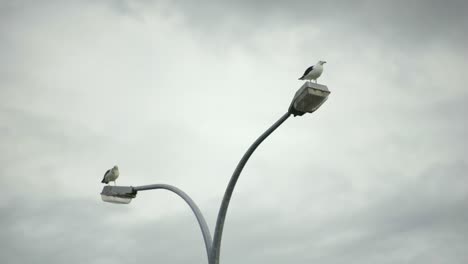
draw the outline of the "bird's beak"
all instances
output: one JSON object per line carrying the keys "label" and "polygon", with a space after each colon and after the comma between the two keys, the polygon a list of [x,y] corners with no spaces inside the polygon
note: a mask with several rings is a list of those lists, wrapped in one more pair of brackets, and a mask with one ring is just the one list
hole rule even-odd
{"label": "bird's beak", "polygon": [[328,63],[325,61],[323,61],[323,64]]}

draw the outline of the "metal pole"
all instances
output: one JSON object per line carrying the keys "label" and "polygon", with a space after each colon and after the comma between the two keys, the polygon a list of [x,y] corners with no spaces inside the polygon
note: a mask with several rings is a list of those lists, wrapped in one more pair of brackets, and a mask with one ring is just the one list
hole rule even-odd
{"label": "metal pole", "polygon": [[173,192],[180,196],[189,205],[196,217],[203,235],[204,240],[208,259],[208,263],[212,263],[211,261],[212,239],[209,229],[203,216],[200,210],[193,200],[184,192],[176,187],[171,185],[163,184],[151,184],[153,185],[148,185],[133,187],[133,191],[140,191],[158,189],[165,189]]}
{"label": "metal pole", "polygon": [[261,143],[274,131],[285,121],[290,117],[291,113],[287,112],[275,123],[260,136],[249,148],[241,159],[232,175],[224,195],[219,211],[215,229],[210,263],[215,264],[219,264],[220,250],[222,234],[226,215],[229,204],[234,188],[242,170],[252,154]]}

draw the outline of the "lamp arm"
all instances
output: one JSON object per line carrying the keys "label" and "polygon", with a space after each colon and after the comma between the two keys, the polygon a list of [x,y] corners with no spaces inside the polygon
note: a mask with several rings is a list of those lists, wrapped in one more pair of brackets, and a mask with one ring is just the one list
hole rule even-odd
{"label": "lamp arm", "polygon": [[211,264],[219,264],[220,251],[221,241],[225,218],[227,213],[227,211],[232,194],[237,181],[245,165],[253,153],[260,144],[273,132],[285,121],[290,117],[291,113],[288,111],[276,122],[269,128],[251,145],[242,158],[239,162],[235,170],[232,175],[224,195],[220,208],[217,219],[214,235],[213,243],[212,247]]}
{"label": "lamp arm", "polygon": [[212,246],[212,238],[207,224],[200,210],[193,200],[184,192],[178,188],[174,186],[166,184],[153,184],[149,185],[145,185],[136,187],[132,187],[135,192],[140,191],[158,189],[163,189],[168,190],[176,194],[182,198],[190,207],[195,215],[200,227],[204,240],[208,259],[208,263],[210,263],[210,257]]}

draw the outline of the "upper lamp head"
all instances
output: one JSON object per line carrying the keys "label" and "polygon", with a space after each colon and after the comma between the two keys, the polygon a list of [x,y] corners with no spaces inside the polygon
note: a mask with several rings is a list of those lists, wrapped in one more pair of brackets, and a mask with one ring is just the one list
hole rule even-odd
{"label": "upper lamp head", "polygon": [[293,99],[289,108],[288,112],[296,116],[298,115],[301,116],[306,113],[312,113],[315,111],[327,100],[330,93],[327,86],[310,82],[305,82],[302,86],[296,93]]}

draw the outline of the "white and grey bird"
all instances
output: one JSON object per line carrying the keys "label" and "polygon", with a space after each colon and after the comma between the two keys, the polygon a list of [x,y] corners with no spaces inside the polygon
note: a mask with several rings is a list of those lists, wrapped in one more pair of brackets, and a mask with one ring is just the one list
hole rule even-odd
{"label": "white and grey bird", "polygon": [[103,178],[101,182],[107,184],[112,181],[114,182],[114,186],[116,180],[119,176],[119,170],[117,165],[114,166],[114,167],[106,171]]}
{"label": "white and grey bird", "polygon": [[299,78],[299,80],[309,80],[307,81],[315,80],[315,83],[317,83],[317,80],[321,75],[323,71],[323,65],[327,62],[325,61],[318,61],[314,66],[310,66],[310,67],[306,69],[302,77]]}

